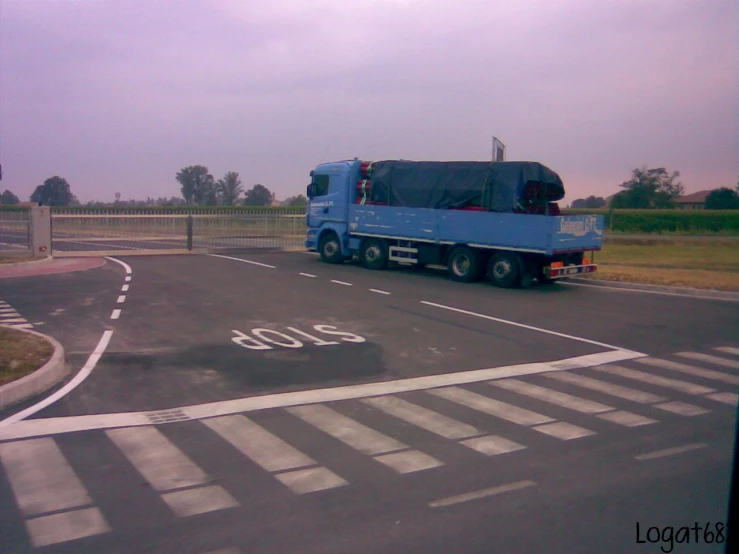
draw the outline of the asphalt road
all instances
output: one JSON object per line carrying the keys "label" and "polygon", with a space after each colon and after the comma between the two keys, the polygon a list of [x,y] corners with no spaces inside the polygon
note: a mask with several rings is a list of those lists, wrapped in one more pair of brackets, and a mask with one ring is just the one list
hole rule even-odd
{"label": "asphalt road", "polygon": [[[739,311],[734,303],[566,285],[513,290],[450,282],[441,272],[404,269],[376,273],[353,266],[326,266],[309,254],[272,253],[247,256],[125,257],[131,273],[115,261],[86,272],[2,280],[0,299],[66,345],[73,367],[81,368],[105,331],[113,331],[108,346],[89,377],[69,394],[19,423],[0,427],[0,552],[33,552],[33,542],[50,542],[38,552],[223,552],[548,552],[669,552],[668,543],[637,543],[669,527],[704,525],[725,524],[739,376]],[[674,543],[674,552],[724,552],[701,531],[698,544]],[[31,475],[44,476],[45,487],[35,489]]]}

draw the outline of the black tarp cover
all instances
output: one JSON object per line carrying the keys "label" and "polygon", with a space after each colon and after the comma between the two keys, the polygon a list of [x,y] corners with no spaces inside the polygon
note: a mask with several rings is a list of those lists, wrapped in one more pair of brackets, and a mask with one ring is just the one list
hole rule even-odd
{"label": "black tarp cover", "polygon": [[546,187],[549,202],[562,199],[565,193],[562,180],[556,173],[538,162],[472,162],[466,161],[444,162],[423,162],[392,160],[373,162],[371,166],[371,202],[385,203],[392,206],[440,209],[451,209],[474,206],[497,212],[512,212],[522,200],[525,186],[529,183],[538,183]]}

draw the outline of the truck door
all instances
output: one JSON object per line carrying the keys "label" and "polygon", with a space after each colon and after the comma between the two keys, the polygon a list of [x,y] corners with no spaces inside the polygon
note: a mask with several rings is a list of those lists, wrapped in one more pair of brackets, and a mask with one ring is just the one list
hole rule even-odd
{"label": "truck door", "polygon": [[346,184],[347,172],[338,166],[328,173],[314,173],[309,190],[310,201],[308,226],[315,228],[320,227],[329,222],[345,224],[347,220],[348,190]]}

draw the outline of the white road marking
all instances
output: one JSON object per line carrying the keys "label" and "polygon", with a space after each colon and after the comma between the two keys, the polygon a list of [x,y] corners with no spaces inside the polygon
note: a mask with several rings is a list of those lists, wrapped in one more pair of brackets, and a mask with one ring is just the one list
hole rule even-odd
{"label": "white road marking", "polygon": [[595,367],[595,370],[619,376],[624,378],[641,381],[646,383],[676,390],[689,394],[699,395],[714,392],[717,390],[684,381],[674,379],[666,378],[648,373],[630,369],[625,367],[614,365],[607,366]]}
{"label": "white road marking", "polygon": [[14,308],[10,307],[6,308],[0,308],[0,312],[3,316],[8,315],[17,315],[18,313]]}
{"label": "white road marking", "polygon": [[615,350],[625,350],[619,347],[592,340],[574,336],[541,328],[519,323],[474,312],[444,305],[425,301],[421,301],[421,303],[430,306],[484,319],[529,330],[543,333],[585,343],[592,344]]}
{"label": "white road marking", "polygon": [[725,353],[727,353],[737,355],[739,356],[739,348],[733,347],[718,347],[714,349]]}
{"label": "white road marking", "polygon": [[650,294],[681,297],[693,299],[708,300],[712,300],[726,302],[735,302],[738,301],[731,298],[719,298],[710,296],[675,293],[638,289],[631,289],[601,285],[594,285],[582,283],[575,283],[563,281],[560,281],[561,284],[569,286],[576,286],[611,290],[621,292],[643,294]]}
{"label": "white road marking", "polygon": [[536,484],[532,481],[521,481],[519,482],[493,487],[450,497],[428,503],[433,508],[448,506],[486,497],[492,496],[521,489],[530,487]]}
{"label": "white road marking", "polygon": [[489,382],[488,384],[494,386],[559,406],[582,413],[593,414],[610,411],[615,409],[613,407],[564,393],[535,385],[516,379],[501,380]]}
{"label": "white road marking", "polygon": [[27,440],[0,444],[0,460],[4,467],[19,506],[27,517],[65,509],[87,506],[93,503],[85,488],[53,439],[49,438]]}
{"label": "white road marking", "polygon": [[265,429],[242,415],[234,415],[202,420],[202,423],[218,434],[243,454],[269,472],[281,471],[316,465],[315,461]]}
{"label": "white road marking", "polygon": [[470,425],[455,420],[446,416],[396,397],[386,396],[361,400],[362,402],[384,412],[442,437],[453,440],[482,435],[483,432]]}
{"label": "white road marking", "polygon": [[107,430],[106,434],[113,441],[139,472],[151,485],[157,491],[165,491],[207,483],[211,480],[208,475],[153,426],[147,427],[135,427]]}
{"label": "white road marking", "polygon": [[162,494],[162,498],[169,506],[177,517],[186,517],[235,507],[239,505],[237,501],[222,487],[217,485],[201,487]]}
{"label": "white road marking", "polygon": [[14,318],[12,319],[0,319],[0,324],[23,323],[28,323],[28,320],[24,318]]}
{"label": "white road marking", "polygon": [[673,401],[654,405],[659,409],[683,416],[693,416],[702,415],[711,411],[685,402]]}
{"label": "white road marking", "polygon": [[394,439],[349,418],[326,406],[318,405],[300,406],[285,409],[290,413],[353,448],[366,454],[373,455],[407,449],[408,446]]}
{"label": "white road marking", "polygon": [[[93,370],[105,351],[113,334],[113,330],[105,330],[97,346],[77,375],[63,387],[55,393],[40,402],[5,419],[0,422],[0,438],[2,438],[2,432],[4,427],[10,427],[10,424],[14,424],[52,404],[63,397],[70,392],[86,379]],[[42,419],[37,422],[50,421]]]}
{"label": "white road marking", "polygon": [[[105,259],[110,260],[119,264],[123,267],[126,273],[126,274],[130,276],[132,273],[132,268],[126,263],[113,257],[105,257]],[[126,280],[130,280],[130,277],[128,277],[127,276]]]}
{"label": "white road marking", "polygon": [[564,422],[556,422],[532,427],[535,430],[562,440],[571,440],[588,436],[595,435],[596,433],[587,429],[571,424]]}
{"label": "white road marking", "polygon": [[124,284],[121,289],[122,292],[127,292],[129,290],[129,286],[128,284]]}
{"label": "white road marking", "polygon": [[121,309],[114,309],[111,315],[111,319],[116,320],[120,317],[121,313]]}
{"label": "white road marking", "polygon": [[489,435],[460,441],[461,444],[474,450],[482,454],[489,456],[497,455],[520,450],[527,448],[525,446],[502,437],[493,435]]}
{"label": "white road marking", "polygon": [[221,258],[240,262],[259,266],[269,268],[275,269],[276,266],[271,265],[249,260],[229,256],[214,254],[206,254],[209,256]]}
{"label": "white road marking", "polygon": [[33,544],[36,548],[79,539],[108,532],[112,530],[98,508],[86,508],[88,509],[77,510],[36,518],[26,521],[26,525]]}
{"label": "white road marking", "polygon": [[549,378],[569,384],[596,391],[605,394],[643,404],[649,404],[659,402],[664,400],[664,398],[650,393],[606,382],[593,378],[562,371],[554,373],[544,373],[543,376]]}
{"label": "white road marking", "polygon": [[735,393],[725,392],[720,393],[710,394],[706,395],[706,399],[707,398],[730,405],[735,406],[739,403],[739,396]]}
{"label": "white road marking", "polygon": [[316,278],[316,275],[305,273],[299,273],[299,275],[312,278]]}
{"label": "white road marking", "polygon": [[127,282],[130,282],[131,280],[132,279],[130,275],[129,275],[125,277],[125,281]]}
{"label": "white road marking", "polygon": [[[31,329],[33,328],[33,324],[29,323],[20,323],[18,324],[13,324],[9,325],[10,327],[24,329]],[[4,324],[1,320],[0,324]]]}
{"label": "white road marking", "polygon": [[716,356],[707,354],[687,352],[676,353],[679,356],[697,360],[730,368],[739,369],[739,362]]}
{"label": "white road marking", "polygon": [[555,421],[553,418],[509,404],[457,387],[428,390],[426,393],[448,400],[472,409],[521,425],[528,426]]}
{"label": "white road marking", "polygon": [[385,295],[389,295],[392,293],[384,291],[376,289],[368,289],[372,292]]}
{"label": "white road marking", "polygon": [[404,474],[425,470],[441,466],[443,463],[436,459],[424,453],[417,450],[406,450],[406,451],[376,456],[374,459],[399,473]]}
{"label": "white road marking", "polygon": [[[362,398],[479,382],[494,379],[586,368],[607,363],[632,359],[644,355],[626,351],[611,351],[597,354],[586,355],[557,361],[514,365],[374,383],[256,396],[196,405],[174,407],[191,419],[198,419],[267,409]],[[4,426],[5,421],[0,422],[0,440],[24,438],[96,429],[151,425],[147,412],[127,412],[80,416],[57,417],[26,421],[10,426]]]}
{"label": "white road marking", "polygon": [[124,295],[122,295],[118,297],[117,302],[118,304],[125,302],[126,298],[126,296]]}
{"label": "white road marking", "polygon": [[315,468],[303,469],[285,472],[275,475],[276,478],[297,494],[305,494],[348,485],[348,482],[323,466]]}
{"label": "white road marking", "polygon": [[616,411],[598,415],[597,417],[623,426],[632,427],[656,423],[658,421],[644,416],[624,411]]}
{"label": "white road marking", "polygon": [[709,446],[705,443],[694,443],[682,446],[669,448],[645,454],[635,456],[635,460],[648,460],[660,458],[679,454],[703,448]]}
{"label": "white road marking", "polygon": [[332,283],[338,284],[346,286],[352,286],[352,284],[350,283],[345,282],[336,280],[331,280]]}
{"label": "white road marking", "polygon": [[716,371],[697,367],[668,360],[651,358],[648,357],[635,360],[637,362],[648,365],[676,371],[690,375],[718,381],[734,385],[739,385],[739,376],[732,375]]}

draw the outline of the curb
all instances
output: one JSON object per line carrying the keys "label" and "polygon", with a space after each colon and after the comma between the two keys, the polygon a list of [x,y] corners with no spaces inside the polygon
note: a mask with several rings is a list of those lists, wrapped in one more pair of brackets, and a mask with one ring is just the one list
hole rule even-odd
{"label": "curb", "polygon": [[7,325],[0,325],[0,327],[31,334],[46,340],[53,345],[54,351],[48,362],[39,369],[28,375],[4,385],[0,386],[0,410],[4,409],[41,393],[60,383],[69,372],[65,359],[64,349],[60,343],[51,337],[35,331],[15,328]]}
{"label": "curb", "polygon": [[37,265],[53,261],[53,256],[48,256],[40,260],[34,259],[27,261],[7,263],[5,264],[0,264],[0,268],[7,268],[16,267]]}
{"label": "curb", "polygon": [[711,289],[699,289],[683,287],[672,287],[626,282],[589,279],[571,277],[566,279],[565,283],[582,284],[601,287],[617,288],[642,292],[668,293],[668,294],[688,296],[699,298],[707,298],[719,300],[739,301],[739,292],[720,291]]}

